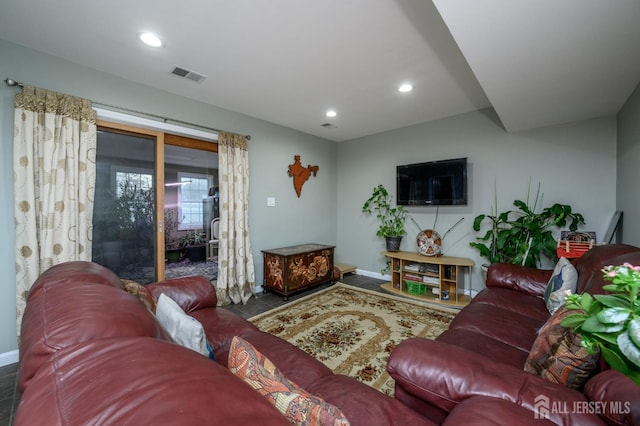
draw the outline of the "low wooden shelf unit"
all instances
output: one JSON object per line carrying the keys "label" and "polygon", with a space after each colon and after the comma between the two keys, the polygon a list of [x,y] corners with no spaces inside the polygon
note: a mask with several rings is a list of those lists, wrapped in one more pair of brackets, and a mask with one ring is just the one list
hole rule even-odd
{"label": "low wooden shelf unit", "polygon": [[386,251],[382,254],[390,259],[392,282],[383,284],[381,288],[386,291],[419,300],[454,306],[465,306],[470,302],[471,284],[469,284],[468,294],[465,294],[464,277],[464,268],[468,268],[469,277],[471,277],[471,269],[474,265],[473,260],[466,258],[446,256],[436,256],[430,257],[411,252],[398,251],[396,252]]}

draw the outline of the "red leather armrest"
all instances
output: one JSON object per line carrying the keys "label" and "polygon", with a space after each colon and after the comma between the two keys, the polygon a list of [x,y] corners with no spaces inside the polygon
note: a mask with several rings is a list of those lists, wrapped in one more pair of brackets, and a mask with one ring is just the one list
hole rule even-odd
{"label": "red leather armrest", "polygon": [[178,303],[179,306],[187,313],[200,309],[217,306],[217,298],[215,286],[209,280],[202,276],[189,276],[157,282],[146,286],[156,300],[163,293]]}
{"label": "red leather armrest", "polygon": [[[569,406],[575,404],[583,404],[586,400],[583,394],[511,366],[494,362],[489,358],[453,345],[421,338],[415,338],[404,341],[395,348],[388,361],[387,368],[390,375],[405,392],[442,410],[449,412],[465,399],[475,396],[488,396],[503,399],[534,412],[536,405],[536,399],[543,395],[553,401],[561,401]],[[559,424],[602,424],[597,415],[589,414],[557,412],[551,414],[551,420]]]}
{"label": "red leather armrest", "polygon": [[501,287],[515,290],[535,296],[543,296],[550,278],[552,274],[553,270],[542,270],[534,268],[510,264],[502,264],[499,263],[490,265],[489,270],[488,268],[486,287]]}
{"label": "red leather armrest", "polygon": [[586,383],[584,392],[589,401],[602,402],[602,417],[606,419],[609,424],[630,425],[640,425],[640,386],[636,385],[630,378],[615,370],[607,370],[594,376]]}

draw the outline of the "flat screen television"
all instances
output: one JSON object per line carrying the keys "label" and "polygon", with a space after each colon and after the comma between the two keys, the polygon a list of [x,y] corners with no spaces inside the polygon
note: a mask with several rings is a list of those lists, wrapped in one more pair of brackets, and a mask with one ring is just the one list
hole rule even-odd
{"label": "flat screen television", "polygon": [[396,196],[397,204],[407,206],[442,205],[467,205],[467,158],[453,159],[397,166],[397,191]]}

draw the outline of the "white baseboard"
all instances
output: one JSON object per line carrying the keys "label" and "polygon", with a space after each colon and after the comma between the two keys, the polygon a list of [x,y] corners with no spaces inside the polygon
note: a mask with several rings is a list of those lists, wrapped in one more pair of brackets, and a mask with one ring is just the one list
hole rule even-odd
{"label": "white baseboard", "polygon": [[12,351],[7,352],[3,353],[0,353],[0,367],[8,365],[17,363],[19,358],[18,356],[19,352],[18,350],[14,350]]}
{"label": "white baseboard", "polygon": [[389,275],[383,275],[380,273],[368,271],[360,269],[356,269],[356,274],[368,277],[373,278],[384,280],[391,280],[391,276]]}
{"label": "white baseboard", "polygon": [[470,289],[464,289],[463,292],[463,294],[467,295],[471,295],[471,298],[474,298],[479,292],[479,291],[474,289],[468,290]]}

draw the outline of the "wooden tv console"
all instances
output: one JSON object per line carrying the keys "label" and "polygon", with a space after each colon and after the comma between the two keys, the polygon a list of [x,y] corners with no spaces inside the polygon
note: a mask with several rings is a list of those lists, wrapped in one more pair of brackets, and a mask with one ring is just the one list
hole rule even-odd
{"label": "wooden tv console", "polygon": [[[417,253],[400,251],[394,252],[385,250],[382,254],[390,259],[392,281],[381,285],[382,289],[391,293],[411,298],[445,305],[462,307],[470,303],[471,283],[467,294],[464,284],[464,268],[468,268],[469,275],[471,278],[471,271],[474,264],[473,260],[466,258],[446,256],[425,256]],[[444,300],[444,293],[448,293],[448,300]]]}

